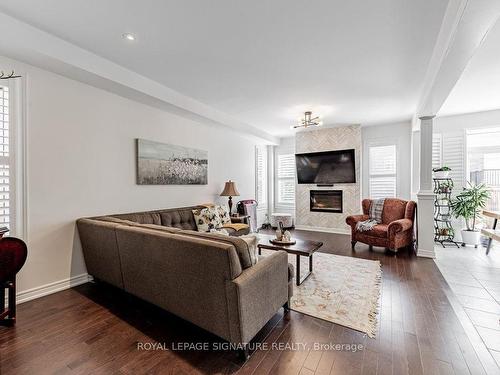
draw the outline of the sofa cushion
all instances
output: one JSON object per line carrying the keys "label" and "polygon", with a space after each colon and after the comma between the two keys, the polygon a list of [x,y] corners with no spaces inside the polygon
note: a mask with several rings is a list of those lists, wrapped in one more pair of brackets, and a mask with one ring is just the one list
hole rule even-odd
{"label": "sofa cushion", "polygon": [[180,228],[163,226],[162,225],[150,224],[144,224],[134,223],[132,226],[149,229],[152,229],[168,233],[174,233],[172,234],[178,233],[183,231]]}
{"label": "sofa cushion", "polygon": [[132,221],[122,219],[111,216],[100,216],[102,217],[97,217],[94,219],[101,221],[109,222],[118,224],[127,225],[131,225],[138,224]]}
{"label": "sofa cushion", "polygon": [[161,225],[153,224],[143,224],[135,222],[129,220],[125,220],[110,216],[105,216],[96,218],[97,220],[119,224],[137,227],[143,228],[152,229],[163,231],[169,233],[175,233],[182,230],[180,228],[170,227],[166,227]]}
{"label": "sofa cushion", "polygon": [[219,213],[216,207],[207,207],[205,208],[192,210],[197,229],[200,232],[207,232],[211,229],[221,229],[222,225]]}
{"label": "sofa cushion", "polygon": [[248,268],[252,266],[252,262],[250,254],[250,250],[248,245],[245,241],[238,237],[222,235],[223,234],[211,233],[207,232],[207,233],[185,230],[178,233],[179,235],[183,235],[195,237],[208,239],[220,242],[229,243],[235,247],[242,269]]}
{"label": "sofa cushion", "polygon": [[382,238],[387,238],[388,234],[388,225],[384,224],[376,224],[371,230],[362,232],[364,234],[370,236]]}
{"label": "sofa cushion", "polygon": [[192,207],[187,208],[175,210],[171,209],[167,210],[163,210],[159,212],[161,219],[161,225],[169,227],[173,227],[181,229],[192,230],[196,230],[196,225],[194,217],[192,211]]}
{"label": "sofa cushion", "polygon": [[142,224],[152,224],[161,225],[161,220],[160,216],[158,212],[139,212],[135,213],[123,214],[114,215],[112,216],[119,219],[126,220]]}

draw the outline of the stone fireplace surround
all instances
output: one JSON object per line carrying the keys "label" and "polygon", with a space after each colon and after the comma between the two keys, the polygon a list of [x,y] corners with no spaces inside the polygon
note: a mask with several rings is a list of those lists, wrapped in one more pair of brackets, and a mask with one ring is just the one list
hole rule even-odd
{"label": "stone fireplace surround", "polygon": [[[301,229],[340,233],[351,233],[345,222],[347,216],[361,213],[361,177],[360,173],[362,140],[361,135],[361,127],[356,125],[337,127],[328,127],[310,130],[304,130],[297,133],[295,139],[295,153],[317,152],[348,149],[355,149],[356,183],[338,184],[331,186],[323,187],[312,184],[296,184],[296,228]],[[310,190],[341,190],[343,197],[342,212],[311,211],[310,202]]]}

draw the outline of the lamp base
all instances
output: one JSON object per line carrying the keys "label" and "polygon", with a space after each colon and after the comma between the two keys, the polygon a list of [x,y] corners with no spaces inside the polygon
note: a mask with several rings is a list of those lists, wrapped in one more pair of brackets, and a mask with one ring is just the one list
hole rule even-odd
{"label": "lamp base", "polygon": [[229,196],[228,201],[229,211],[229,215],[233,214],[232,213],[232,198],[233,197]]}

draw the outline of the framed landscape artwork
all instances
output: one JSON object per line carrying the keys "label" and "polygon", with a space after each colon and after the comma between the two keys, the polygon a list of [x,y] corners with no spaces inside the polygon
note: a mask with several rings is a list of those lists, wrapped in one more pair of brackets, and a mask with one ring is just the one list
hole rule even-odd
{"label": "framed landscape artwork", "polygon": [[208,152],[201,150],[174,145],[145,140],[141,139],[137,139],[137,184],[144,185],[203,185],[207,184],[208,176]]}

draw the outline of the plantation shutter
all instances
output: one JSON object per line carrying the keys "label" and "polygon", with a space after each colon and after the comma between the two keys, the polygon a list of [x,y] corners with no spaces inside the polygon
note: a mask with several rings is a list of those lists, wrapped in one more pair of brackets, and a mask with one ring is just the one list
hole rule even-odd
{"label": "plantation shutter", "polygon": [[396,154],[396,145],[384,145],[382,146],[373,146],[369,147],[369,194],[372,199],[394,197],[397,195]]}
{"label": "plantation shutter", "polygon": [[464,135],[462,131],[446,133],[442,140],[442,164],[447,166],[451,169],[449,177],[453,179],[454,186],[453,191],[453,195],[461,191],[464,186],[465,174],[465,168],[464,161],[465,157],[464,152]]}
{"label": "plantation shutter", "polygon": [[277,158],[277,178],[278,204],[295,205],[295,154],[280,154]]}
{"label": "plantation shutter", "polygon": [[266,146],[260,145],[256,147],[256,199],[258,203],[258,208],[263,208],[267,206],[267,190],[268,192],[267,183],[267,171],[268,155]]}
{"label": "plantation shutter", "polygon": [[9,92],[8,88],[4,86],[0,86],[0,226],[6,226],[10,228],[10,167],[11,161],[10,156],[9,143]]}
{"label": "plantation shutter", "polygon": [[439,168],[443,166],[442,157],[442,134],[440,133],[435,133],[433,134],[432,147],[432,168]]}

